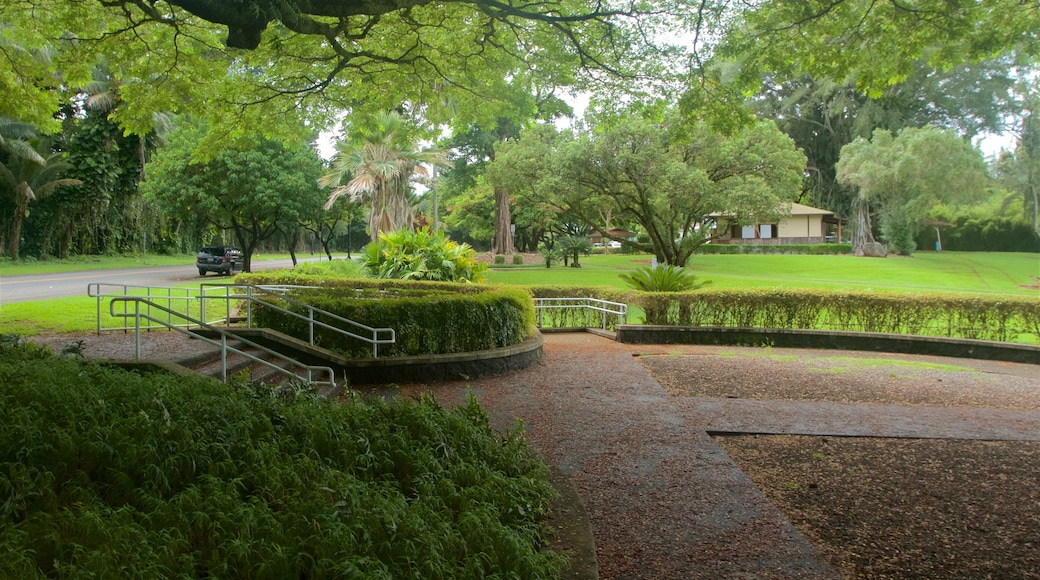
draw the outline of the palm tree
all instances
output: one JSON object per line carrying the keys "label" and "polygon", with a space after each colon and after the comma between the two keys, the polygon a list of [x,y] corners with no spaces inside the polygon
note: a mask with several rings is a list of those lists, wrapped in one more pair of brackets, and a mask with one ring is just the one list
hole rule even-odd
{"label": "palm tree", "polygon": [[339,197],[348,196],[353,200],[367,198],[370,204],[369,229],[372,240],[377,240],[380,233],[413,228],[414,214],[409,198],[413,178],[429,178],[431,165],[445,165],[445,154],[435,147],[416,150],[416,146],[407,133],[404,119],[396,112],[387,112],[376,117],[376,129],[362,134],[353,140],[340,142],[330,171],[319,180],[321,187],[333,187],[325,208],[330,208]]}
{"label": "palm tree", "polygon": [[[28,212],[30,202],[49,194],[59,187],[81,185],[82,181],[75,179],[61,179],[59,175],[71,167],[61,159],[63,154],[52,152],[49,138],[35,137],[29,140],[22,138],[0,138],[0,194],[6,197],[12,202],[13,210],[9,226],[10,240],[7,246],[7,254],[13,259],[17,259],[20,243],[22,223]],[[0,127],[5,120],[0,120]]]}

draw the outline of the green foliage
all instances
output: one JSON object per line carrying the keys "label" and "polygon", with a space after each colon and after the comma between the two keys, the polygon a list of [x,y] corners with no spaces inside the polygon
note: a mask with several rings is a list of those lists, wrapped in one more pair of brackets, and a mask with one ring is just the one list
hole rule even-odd
{"label": "green foliage", "polygon": [[[299,291],[292,296],[314,307],[371,327],[395,329],[397,343],[379,346],[379,356],[414,356],[478,351],[518,344],[526,339],[534,321],[533,303],[529,294],[517,288],[472,287],[480,291],[461,292],[451,291],[451,285],[440,287],[403,282],[395,286],[365,288],[351,281],[340,281],[325,288]],[[254,323],[260,326],[272,328],[304,340],[308,340],[308,330],[304,321],[268,308],[254,308]],[[315,344],[348,356],[365,357],[372,356],[371,344],[323,329],[315,329]],[[336,326],[335,319],[321,321]],[[279,305],[294,310],[299,307]],[[307,316],[302,307],[298,313]]]}
{"label": "green foliage", "polygon": [[214,149],[207,149],[202,139],[204,125],[187,119],[171,134],[166,146],[154,156],[147,166],[147,179],[140,185],[145,197],[161,208],[172,223],[207,224],[215,228],[234,232],[235,242],[244,252],[246,270],[251,269],[252,256],[259,244],[281,230],[295,229],[300,222],[310,217],[316,208],[320,208],[324,198],[317,184],[321,166],[316,151],[307,145],[286,143],[262,138],[255,134],[253,140],[241,149],[224,144]]}
{"label": "green foliage", "polygon": [[944,251],[994,252],[1040,252],[1040,236],[1034,230],[1031,220],[1023,215],[1022,206],[1023,199],[1017,195],[1009,199],[1003,192],[991,197],[988,203],[958,208],[942,205],[936,207],[929,215],[930,222],[937,225],[927,225],[917,234],[916,241],[919,247],[925,249],[935,248],[938,230]]}
{"label": "green foliage", "polygon": [[630,273],[625,273],[618,275],[627,285],[634,289],[646,292],[684,292],[698,289],[710,283],[710,281],[697,281],[694,271],[671,265],[660,265],[655,268],[644,266]]}
{"label": "green foliage", "polygon": [[504,265],[505,263],[505,256],[501,254],[496,254],[494,258],[494,263],[497,265]]}
{"label": "green foliage", "polygon": [[422,228],[416,231],[403,230],[381,234],[379,240],[366,246],[362,253],[363,265],[370,274],[379,278],[392,278],[412,280],[423,280],[479,283],[484,281],[487,265],[477,262],[475,250],[465,244],[459,244],[447,238],[443,231],[431,232],[429,228]]}
{"label": "green foliage", "polygon": [[[605,327],[612,330],[621,321],[618,316],[585,308],[548,308],[537,311],[537,320],[539,328],[598,328]],[[592,298],[612,302],[627,303],[629,293],[618,288],[574,285],[562,286],[536,285],[525,287],[536,298],[548,299],[557,298]]]}
{"label": "green foliage", "polygon": [[641,293],[633,296],[633,301],[644,309],[646,324],[664,325],[854,331],[953,337],[1014,342],[1029,336],[1033,342],[1040,338],[1040,299],[1033,297],[976,296],[928,293],[902,294],[861,291],[765,289],[704,290],[685,293]]}
{"label": "green foliage", "polygon": [[342,259],[329,261],[311,261],[298,264],[293,270],[294,273],[300,276],[323,278],[357,278],[362,276],[362,267],[352,260]]}
{"label": "green foliage", "polygon": [[703,244],[720,213],[739,224],[774,220],[782,214],[784,203],[795,199],[801,190],[806,158],[772,122],[759,122],[727,134],[715,132],[704,121],[690,120],[668,112],[664,122],[651,118],[630,116],[606,125],[565,149],[567,175],[582,186],[570,189],[569,210],[591,226],[598,227],[604,215],[641,225],[648,236],[646,243],[638,239],[629,245],[655,255],[660,263],[684,266],[697,247]]}
{"label": "green foliage", "polygon": [[826,244],[708,244],[698,247],[696,254],[793,254],[816,255],[843,255],[852,253],[852,246],[848,243],[830,243]]}
{"label": "green foliage", "polygon": [[838,182],[858,189],[854,244],[856,252],[862,252],[872,240],[866,213],[870,203],[880,206],[883,236],[901,253],[909,254],[914,248],[913,237],[922,225],[930,209],[939,203],[965,204],[979,201],[984,194],[988,179],[981,153],[954,133],[930,126],[922,128],[908,128],[895,137],[889,131],[877,130],[870,141],[860,138],[842,147],[841,158],[836,167]]}
{"label": "green foliage", "polygon": [[0,575],[14,579],[38,576],[315,578],[324,577],[406,578],[556,578],[563,557],[542,549],[540,521],[553,494],[545,465],[532,454],[518,428],[499,436],[490,428],[488,415],[471,398],[466,406],[446,412],[429,397],[416,402],[355,399],[347,403],[327,403],[308,391],[221,384],[206,378],[134,373],[54,355],[6,341],[0,347],[0,489],[5,500],[0,509]]}
{"label": "green foliage", "polygon": [[355,201],[364,199],[369,207],[368,229],[373,241],[378,240],[381,233],[389,233],[412,228],[415,217],[408,197],[412,190],[412,178],[429,178],[430,166],[445,165],[443,152],[435,148],[418,149],[413,134],[404,118],[396,112],[384,112],[371,120],[372,128],[362,126],[351,132],[352,140],[337,142],[337,152],[329,172],[320,179],[321,186],[333,188],[324,207],[329,208],[342,196]]}
{"label": "green foliage", "polygon": [[515,265],[523,265],[524,263],[524,256],[521,254],[513,254],[512,257],[512,264]]}

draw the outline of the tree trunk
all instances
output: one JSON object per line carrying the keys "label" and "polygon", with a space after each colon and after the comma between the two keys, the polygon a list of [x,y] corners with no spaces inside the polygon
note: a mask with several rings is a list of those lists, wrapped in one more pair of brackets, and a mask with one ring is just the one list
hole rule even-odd
{"label": "tree trunk", "polygon": [[855,214],[852,239],[853,254],[857,256],[884,257],[887,253],[887,249],[884,245],[877,242],[873,236],[868,213],[868,203],[858,198],[854,202],[853,210]]}
{"label": "tree trunk", "polygon": [[23,222],[29,201],[29,194],[30,190],[27,183],[23,182],[15,186],[16,203],[13,217],[12,238],[8,250],[9,255],[13,260],[17,260],[19,256],[19,252],[21,232]]}
{"label": "tree trunk", "polygon": [[511,225],[511,213],[509,205],[509,196],[507,192],[495,189],[495,200],[496,204],[494,228],[495,232],[493,248],[493,253],[497,255],[509,255],[514,253],[514,249],[510,227]]}

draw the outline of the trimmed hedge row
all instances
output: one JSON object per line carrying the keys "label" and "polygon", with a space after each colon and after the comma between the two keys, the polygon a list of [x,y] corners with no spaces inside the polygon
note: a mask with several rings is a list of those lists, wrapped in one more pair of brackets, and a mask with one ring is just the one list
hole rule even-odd
{"label": "trimmed hedge row", "polygon": [[825,244],[706,244],[699,246],[695,252],[699,254],[798,254],[819,255],[852,254],[852,245],[848,243],[827,243]]}
{"label": "trimmed hedge row", "polygon": [[[534,322],[534,309],[530,295],[520,289],[479,286],[480,292],[474,293],[416,288],[423,284],[408,284],[406,289],[398,287],[359,289],[355,283],[335,287],[295,291],[291,297],[324,311],[376,328],[393,328],[396,333],[396,344],[379,345],[379,356],[413,356],[478,351],[518,344],[526,339]],[[315,345],[353,357],[366,357],[372,355],[372,347],[369,343],[317,326],[314,339]],[[304,340],[308,340],[308,326],[306,321],[273,309],[254,306],[254,322]],[[279,306],[306,316],[307,312],[303,307],[282,302]],[[331,319],[321,321],[334,326],[338,323]]]}
{"label": "trimmed hedge row", "polygon": [[[536,317],[539,328],[598,328],[603,327],[604,313],[583,308],[550,308],[537,311]],[[629,292],[616,288],[600,286],[564,286],[541,285],[524,287],[536,298],[594,298],[607,301],[625,303],[629,301]],[[617,316],[607,314],[606,319],[608,329],[613,329],[615,325],[621,322]]]}
{"label": "trimmed hedge row", "polygon": [[952,337],[1012,342],[1021,340],[1020,334],[1040,338],[1040,300],[1026,297],[998,297],[940,294],[901,294],[858,291],[841,292],[817,290],[763,289],[731,290],[707,289],[688,293],[632,293],[632,299],[645,310],[647,324],[661,325],[833,330]]}
{"label": "trimmed hedge row", "polygon": [[310,391],[221,384],[205,377],[136,373],[53,355],[36,347],[0,342],[0,577],[189,578],[558,578],[563,555],[543,550],[542,519],[554,494],[545,464],[532,453],[518,428],[499,436],[476,401],[449,412],[429,397],[416,401],[357,398],[347,403],[328,403]]}

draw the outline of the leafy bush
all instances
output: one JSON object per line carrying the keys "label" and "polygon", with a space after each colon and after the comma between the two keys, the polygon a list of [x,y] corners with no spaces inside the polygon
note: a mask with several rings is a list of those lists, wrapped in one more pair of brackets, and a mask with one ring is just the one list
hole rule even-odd
{"label": "leafy bush", "polygon": [[5,343],[0,349],[0,512],[0,576],[10,578],[47,576],[285,578],[355,577],[374,578],[556,578],[563,556],[541,550],[541,518],[553,493],[545,465],[532,454],[518,428],[501,437],[490,428],[488,416],[471,398],[467,406],[448,412],[427,397],[417,402],[356,399],[346,404],[324,402],[308,392],[223,385],[206,378],[136,373],[55,356],[34,348]]}
{"label": "leafy bush", "polygon": [[[622,322],[619,316],[584,308],[554,308],[541,309],[536,312],[537,323],[540,328],[599,328],[605,325],[607,329],[612,329],[618,324]],[[602,286],[566,286],[543,285],[525,287],[536,298],[548,299],[555,298],[592,298],[611,302],[626,303],[629,293],[614,287]]]}
{"label": "leafy bush", "polygon": [[504,265],[505,263],[505,255],[500,254],[496,254],[494,257],[494,263],[497,265]]}
{"label": "leafy bush", "polygon": [[[477,351],[517,344],[526,339],[534,321],[533,304],[529,294],[520,289],[471,286],[481,292],[460,293],[447,290],[398,285],[398,287],[369,290],[332,288],[296,291],[293,297],[314,307],[372,327],[393,328],[396,333],[396,344],[379,346],[380,356],[427,355]],[[257,325],[272,328],[307,341],[309,333],[306,322],[269,308],[255,307],[254,320]],[[371,356],[372,348],[370,344],[318,327],[315,331],[315,345],[356,357]],[[279,305],[306,315],[302,308],[284,304]],[[335,326],[336,321],[322,320]]]}
{"label": "leafy bush", "polygon": [[524,263],[524,256],[521,254],[513,254],[512,257],[512,264],[515,265],[523,265]]}
{"label": "leafy bush", "polygon": [[934,294],[900,294],[860,291],[841,292],[820,290],[762,289],[722,289],[680,293],[634,293],[633,300],[644,309],[646,324],[664,325],[796,329],[815,329],[925,335],[1003,341],[1021,340],[1024,336],[1040,339],[1040,299],[1024,297],[975,296]]}
{"label": "leafy bush", "polygon": [[362,250],[363,265],[369,274],[378,278],[387,278],[481,283],[485,278],[487,265],[477,262],[475,250],[465,244],[459,244],[447,238],[443,231],[432,232],[426,227],[416,231],[402,230],[390,233],[382,233],[377,241],[371,243]]}
{"label": "leafy bush", "polygon": [[330,261],[314,261],[297,264],[293,270],[297,274],[303,276],[308,276],[342,278],[355,278],[363,276],[363,270],[361,266],[352,260],[339,259]]}
{"label": "leafy bush", "polygon": [[643,266],[630,273],[625,273],[618,275],[624,282],[634,289],[649,292],[680,292],[694,290],[710,284],[710,281],[698,282],[694,273],[690,270],[672,265],[660,265],[655,268]]}
{"label": "leafy bush", "polygon": [[796,254],[819,255],[843,255],[852,253],[852,245],[848,243],[826,243],[824,244],[703,244],[697,248],[696,253],[703,254]]}

